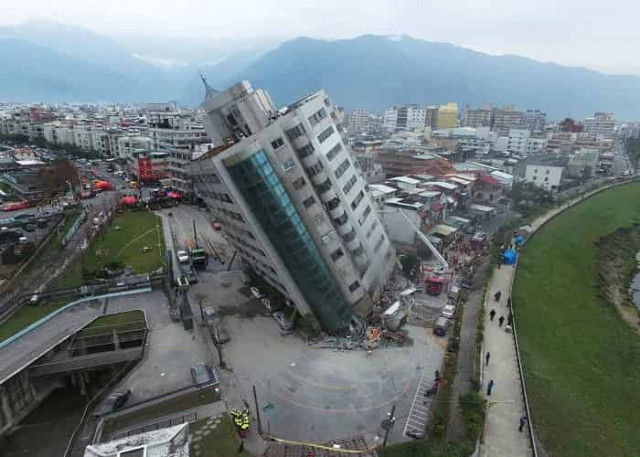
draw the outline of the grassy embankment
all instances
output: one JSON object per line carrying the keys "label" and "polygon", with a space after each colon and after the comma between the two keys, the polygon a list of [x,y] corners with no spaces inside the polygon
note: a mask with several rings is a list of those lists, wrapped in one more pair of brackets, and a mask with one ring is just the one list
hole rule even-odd
{"label": "grassy embankment", "polygon": [[548,453],[568,457],[640,455],[640,435],[637,430],[640,422],[640,337],[621,318],[615,307],[601,296],[597,243],[620,228],[640,222],[640,184],[635,183],[603,192],[570,209],[547,224],[525,247],[520,258],[513,293],[513,300],[520,345],[524,361],[527,387],[532,407],[533,421],[539,438]]}
{"label": "grassy embankment", "polygon": [[[163,266],[165,249],[162,226],[158,217],[151,213],[145,212],[127,212],[114,219],[106,230],[94,240],[92,244],[84,255],[73,263],[51,284],[50,289],[54,290],[77,287],[84,284],[83,269],[93,270],[112,262],[121,262],[126,266],[130,266],[135,273],[145,273],[154,271]],[[59,300],[37,306],[26,306],[17,311],[7,322],[0,324],[0,342],[68,303],[68,300]],[[139,251],[146,246],[153,247],[151,251],[144,253]]]}

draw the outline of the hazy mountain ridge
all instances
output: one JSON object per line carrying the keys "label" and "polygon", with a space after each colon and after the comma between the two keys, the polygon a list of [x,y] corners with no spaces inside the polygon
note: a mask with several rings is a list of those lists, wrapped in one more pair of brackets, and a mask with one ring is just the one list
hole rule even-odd
{"label": "hazy mountain ridge", "polygon": [[[597,110],[613,111],[618,118],[638,119],[640,114],[636,101],[640,95],[640,77],[605,75],[585,68],[567,67],[511,55],[493,56],[450,44],[430,42],[404,36],[397,38],[369,35],[351,39],[329,41],[307,38],[290,39],[274,49],[258,46],[233,53],[205,44],[200,56],[192,48],[183,65],[161,67],[137,58],[134,45],[76,27],[37,22],[21,26],[0,28],[0,99],[15,101],[139,102],[177,100],[182,103],[196,105],[202,100],[203,92],[197,73],[201,69],[215,88],[223,89],[241,79],[249,79],[254,86],[267,89],[279,105],[289,103],[321,88],[326,89],[334,101],[348,109],[360,107],[379,112],[389,105],[406,103],[439,104],[451,101],[476,105],[487,102],[498,105],[511,103],[522,109],[539,108],[555,118],[571,115],[583,118]],[[153,58],[163,58],[160,46]],[[179,57],[174,48],[167,59]],[[148,40],[142,53],[152,48]],[[206,63],[221,60],[213,66]]]}

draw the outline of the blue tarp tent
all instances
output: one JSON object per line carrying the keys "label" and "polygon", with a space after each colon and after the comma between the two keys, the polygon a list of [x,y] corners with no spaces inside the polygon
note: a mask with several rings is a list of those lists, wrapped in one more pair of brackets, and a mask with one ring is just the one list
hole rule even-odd
{"label": "blue tarp tent", "polygon": [[513,250],[509,249],[504,252],[503,256],[504,264],[509,265],[514,264],[516,261],[517,253]]}
{"label": "blue tarp tent", "polygon": [[514,239],[514,243],[517,245],[521,245],[523,244],[525,239],[524,238],[522,235],[518,234],[519,235],[516,235]]}

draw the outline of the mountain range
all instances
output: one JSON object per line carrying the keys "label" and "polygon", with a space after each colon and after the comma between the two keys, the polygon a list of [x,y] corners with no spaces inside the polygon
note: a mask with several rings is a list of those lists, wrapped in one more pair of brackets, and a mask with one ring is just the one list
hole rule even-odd
{"label": "mountain range", "polygon": [[450,44],[431,42],[405,36],[395,37],[368,35],[346,40],[326,40],[298,38],[282,42],[263,40],[259,43],[205,42],[200,45],[192,40],[188,53],[180,54],[179,46],[168,47],[169,38],[158,38],[156,47],[152,39],[123,41],[72,26],[39,21],[0,29],[0,100],[30,102],[141,102],[175,100],[183,104],[196,105],[202,101],[203,91],[197,72],[202,71],[214,87],[222,90],[240,79],[248,79],[256,87],[267,89],[278,105],[287,104],[321,88],[325,89],[336,103],[348,109],[360,107],[379,113],[389,105],[406,103],[439,104],[454,101],[461,105],[491,103],[498,105],[509,103],[523,109],[542,109],[553,119],[568,116],[585,117],[596,111],[612,111],[621,119],[640,119],[640,76],[608,75],[587,69],[540,62],[513,55],[494,56]]}

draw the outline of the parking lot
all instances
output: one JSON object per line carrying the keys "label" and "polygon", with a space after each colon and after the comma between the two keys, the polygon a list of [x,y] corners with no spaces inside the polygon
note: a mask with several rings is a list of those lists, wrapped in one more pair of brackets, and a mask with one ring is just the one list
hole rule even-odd
{"label": "parking lot", "polygon": [[154,291],[150,293],[108,299],[106,312],[110,313],[138,309],[144,310],[149,329],[146,352],[144,357],[119,385],[118,389],[132,389],[130,402],[135,403],[193,385],[189,368],[194,364],[203,363],[214,365],[213,353],[207,340],[208,336],[198,328],[186,332],[180,322],[173,322],[170,316],[166,297],[162,291]]}

